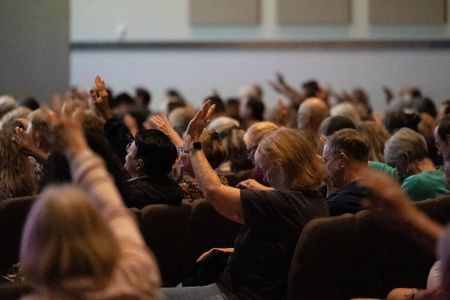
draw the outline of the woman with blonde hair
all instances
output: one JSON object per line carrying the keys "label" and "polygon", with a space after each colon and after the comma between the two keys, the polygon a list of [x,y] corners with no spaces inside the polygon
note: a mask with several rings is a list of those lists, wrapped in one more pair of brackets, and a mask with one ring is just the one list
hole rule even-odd
{"label": "woman with blonde hair", "polygon": [[385,128],[383,124],[378,124],[373,121],[362,121],[358,126],[359,130],[365,133],[369,141],[369,160],[371,161],[384,162],[383,154],[384,150],[384,146],[387,140],[389,139],[390,135],[386,128]]}
{"label": "woman with blonde hair", "polygon": [[205,286],[162,289],[162,299],[208,299],[213,296],[217,299],[237,298],[254,299],[286,299],[288,272],[298,237],[304,225],[311,219],[328,215],[328,208],[318,190],[324,174],[324,165],[311,142],[299,130],[282,128],[265,137],[260,143],[256,151],[255,158],[256,164],[262,169],[267,180],[272,187],[264,190],[240,189],[223,185],[208,162],[199,139],[205,125],[215,106],[208,100],[190,123],[184,139],[184,151],[188,152],[199,186],[206,198],[220,214],[231,220],[240,223],[242,227],[235,240],[235,248],[217,249],[201,256],[200,260],[205,259],[210,254],[222,250],[231,253],[224,270],[219,276],[216,282]]}
{"label": "woman with blonde hair", "polygon": [[[246,148],[247,156],[252,162],[255,165],[255,153],[259,143],[266,136],[276,131],[279,127],[275,123],[267,121],[261,121],[263,122],[258,122],[249,127],[243,137]],[[260,169],[255,166],[252,171],[250,175],[250,179],[246,181],[248,184],[252,184],[252,181],[256,180],[258,182],[264,184],[268,184],[263,179],[263,175]]]}
{"label": "woman with blonde hair", "polygon": [[102,160],[90,150],[84,137],[80,122],[72,117],[73,106],[69,105],[63,115],[56,115],[55,127],[58,139],[70,164],[74,186],[50,187],[44,191],[33,206],[26,222],[22,238],[20,253],[21,268],[26,281],[33,287],[33,293],[24,297],[27,299],[156,299],[160,281],[157,266],[152,256],[147,248],[134,220],[123,204],[119,194],[105,168]]}

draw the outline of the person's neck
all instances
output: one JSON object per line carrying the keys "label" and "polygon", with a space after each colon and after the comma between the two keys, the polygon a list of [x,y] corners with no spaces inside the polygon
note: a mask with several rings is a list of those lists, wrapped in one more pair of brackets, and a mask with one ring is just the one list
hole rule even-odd
{"label": "person's neck", "polygon": [[418,173],[425,172],[423,171],[435,170],[436,168],[434,164],[431,159],[427,158],[424,159],[415,163],[415,167]]}
{"label": "person's neck", "polygon": [[352,163],[348,165],[345,172],[343,182],[344,180],[344,185],[349,184],[355,181],[362,179],[365,173],[367,173],[368,167],[367,163],[353,162]]}

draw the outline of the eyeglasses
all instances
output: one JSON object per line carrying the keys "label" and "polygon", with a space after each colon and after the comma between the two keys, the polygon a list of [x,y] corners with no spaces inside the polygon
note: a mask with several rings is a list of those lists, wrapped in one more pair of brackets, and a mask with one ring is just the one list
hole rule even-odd
{"label": "eyeglasses", "polygon": [[254,157],[255,151],[256,153],[257,146],[255,146],[246,150],[247,158],[249,159],[253,159]]}

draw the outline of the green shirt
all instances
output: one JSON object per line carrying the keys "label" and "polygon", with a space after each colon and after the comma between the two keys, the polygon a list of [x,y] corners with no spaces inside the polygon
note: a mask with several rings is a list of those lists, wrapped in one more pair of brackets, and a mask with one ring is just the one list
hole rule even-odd
{"label": "green shirt", "polygon": [[401,186],[404,191],[409,195],[412,200],[416,201],[420,201],[429,198],[434,198],[440,194],[448,193],[447,185],[444,172],[439,169],[437,170],[431,170],[422,172],[418,174],[412,175],[406,178],[403,182]]}

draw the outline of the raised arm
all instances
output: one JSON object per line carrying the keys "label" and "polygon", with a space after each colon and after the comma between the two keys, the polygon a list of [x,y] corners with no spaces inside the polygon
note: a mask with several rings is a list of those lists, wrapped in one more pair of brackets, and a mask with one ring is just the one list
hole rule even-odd
{"label": "raised arm", "polygon": [[184,151],[189,153],[192,166],[197,180],[202,191],[206,198],[219,213],[232,220],[242,224],[245,222],[239,189],[223,185],[219,178],[210,165],[203,151],[197,147],[200,136],[206,124],[209,117],[214,110],[214,106],[211,101],[207,101],[191,121],[186,132],[184,143]]}
{"label": "raised arm", "polygon": [[184,144],[183,140],[179,135],[174,129],[167,118],[168,117],[157,115],[155,115],[151,117],[150,122],[153,128],[157,129],[163,132],[167,135],[177,148],[183,147],[183,143]]}
{"label": "raised arm", "polygon": [[105,120],[104,131],[105,135],[121,162],[125,162],[126,151],[127,145],[133,140],[132,135],[121,119],[114,117],[113,113],[109,105],[108,98],[108,94],[105,83],[100,76],[95,76],[95,82],[96,88],[89,91],[90,92],[94,105]]}

